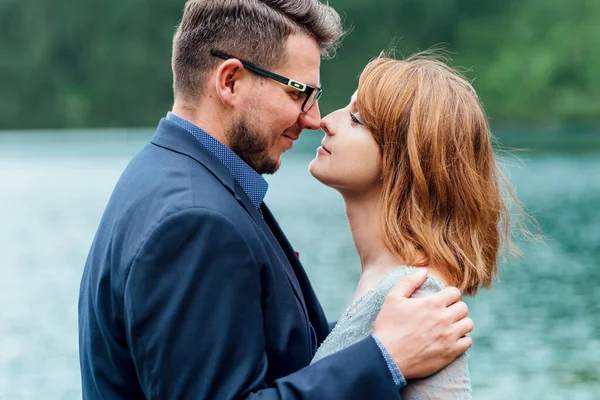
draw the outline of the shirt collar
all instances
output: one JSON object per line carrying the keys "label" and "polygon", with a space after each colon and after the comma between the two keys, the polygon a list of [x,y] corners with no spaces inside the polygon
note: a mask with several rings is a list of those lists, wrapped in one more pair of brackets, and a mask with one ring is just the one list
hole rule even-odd
{"label": "shirt collar", "polygon": [[178,125],[187,131],[192,135],[228,169],[244,191],[255,207],[258,208],[263,201],[268,188],[268,184],[265,179],[241,159],[236,153],[209,134],[194,124],[170,112],[166,115],[166,119]]}

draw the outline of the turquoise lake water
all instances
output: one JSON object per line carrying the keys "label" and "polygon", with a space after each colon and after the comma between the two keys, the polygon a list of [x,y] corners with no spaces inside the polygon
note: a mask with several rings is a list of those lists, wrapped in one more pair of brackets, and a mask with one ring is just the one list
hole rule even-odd
{"label": "turquoise lake water", "polygon": [[[150,130],[100,132],[66,132],[0,133],[0,301],[0,399],[67,399],[81,399],[77,341],[77,299],[80,276],[94,233],[114,184],[130,158],[149,138]],[[506,262],[500,269],[501,281],[492,289],[467,300],[475,323],[474,343],[469,360],[476,399],[600,399],[600,228],[600,152],[588,151],[567,153],[530,151],[519,155],[521,162],[513,162],[508,169],[519,197],[538,221],[547,238],[545,243],[523,243],[524,257]],[[296,149],[285,155],[282,169],[271,178],[267,201],[297,250],[330,319],[337,318],[351,299],[359,274],[359,264],[350,236],[340,196],[334,191],[321,185],[308,174],[307,167],[314,154],[317,133],[305,133]]]}

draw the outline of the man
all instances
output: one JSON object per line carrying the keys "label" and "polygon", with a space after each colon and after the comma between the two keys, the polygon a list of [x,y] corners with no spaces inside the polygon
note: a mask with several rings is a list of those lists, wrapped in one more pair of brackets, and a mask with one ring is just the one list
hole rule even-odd
{"label": "man", "polygon": [[159,125],[151,141],[129,164],[116,186],[94,240],[82,279],[79,307],[80,355],[84,399],[397,399],[406,379],[425,376],[442,368],[472,345],[466,334],[473,328],[458,289],[451,288],[425,299],[405,299],[424,281],[424,275],[408,277],[390,294],[378,318],[373,336],[309,366],[310,360],[330,329],[305,273],[288,242],[263,201],[268,186],[260,174],[276,172],[283,152],[291,148],[303,129],[318,129],[321,123],[318,105],[320,57],[332,50],[342,31],[339,16],[329,7],[314,0],[189,0],[173,42],[174,108]]}

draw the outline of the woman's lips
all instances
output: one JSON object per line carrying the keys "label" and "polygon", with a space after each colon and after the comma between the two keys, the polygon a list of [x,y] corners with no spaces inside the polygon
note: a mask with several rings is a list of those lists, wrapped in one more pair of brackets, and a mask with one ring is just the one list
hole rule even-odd
{"label": "woman's lips", "polygon": [[331,154],[329,150],[323,146],[319,146],[321,147],[318,147],[317,152],[320,154],[326,155],[330,155]]}

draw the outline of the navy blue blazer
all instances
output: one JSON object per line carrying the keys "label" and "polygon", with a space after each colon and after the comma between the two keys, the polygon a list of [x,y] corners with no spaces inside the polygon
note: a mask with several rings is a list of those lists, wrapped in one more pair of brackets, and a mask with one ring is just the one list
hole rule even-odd
{"label": "navy blue blazer", "polygon": [[340,352],[308,366],[317,346],[330,331],[326,319],[304,270],[267,207],[262,207],[262,216],[227,169],[189,133],[175,124],[162,119],[151,141],[129,164],[115,187],[91,247],[82,278],[79,301],[79,347],[84,399],[400,399],[380,350],[372,338],[368,338]]}

